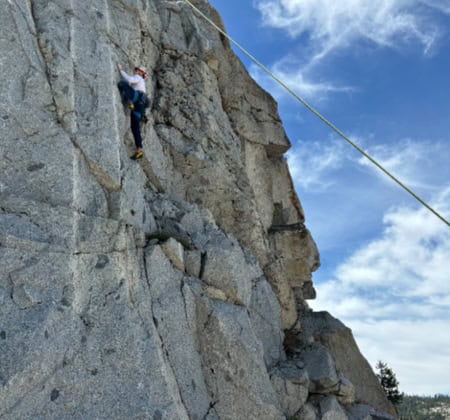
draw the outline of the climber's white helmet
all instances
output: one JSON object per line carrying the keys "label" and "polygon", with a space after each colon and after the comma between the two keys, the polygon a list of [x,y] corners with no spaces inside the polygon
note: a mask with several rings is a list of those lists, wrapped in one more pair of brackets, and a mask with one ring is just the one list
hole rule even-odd
{"label": "climber's white helmet", "polygon": [[147,77],[147,73],[145,67],[138,65],[139,66],[135,66],[134,70],[136,73],[136,71],[140,73],[143,78],[146,79]]}

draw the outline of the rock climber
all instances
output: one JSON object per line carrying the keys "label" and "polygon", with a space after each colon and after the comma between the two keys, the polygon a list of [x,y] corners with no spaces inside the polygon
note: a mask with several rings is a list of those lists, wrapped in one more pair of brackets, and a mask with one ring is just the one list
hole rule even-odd
{"label": "rock climber", "polygon": [[147,77],[147,74],[144,67],[140,66],[136,66],[134,69],[134,74],[130,75],[123,70],[121,65],[118,63],[117,67],[122,79],[118,84],[118,88],[124,101],[128,102],[130,110],[131,120],[131,128],[135,143],[136,151],[131,157],[131,159],[136,160],[142,158],[143,156],[142,140],[140,128],[140,123],[144,115],[147,99],[145,94],[146,90],[145,81]]}

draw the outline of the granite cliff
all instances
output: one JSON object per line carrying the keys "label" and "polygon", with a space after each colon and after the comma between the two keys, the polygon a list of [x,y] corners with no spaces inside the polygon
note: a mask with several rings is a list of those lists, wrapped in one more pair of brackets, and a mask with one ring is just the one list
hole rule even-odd
{"label": "granite cliff", "polygon": [[[139,0],[2,0],[0,4],[0,72],[3,76],[0,93],[0,419],[264,419],[354,419],[387,418],[395,414],[354,341],[350,330],[329,314],[309,311],[306,301],[315,297],[311,274],[319,267],[319,254],[311,237],[283,155],[290,147],[273,99],[252,80],[225,40],[182,1]],[[143,128],[145,157],[137,163],[128,159],[134,149],[127,114],[117,90],[117,62],[129,67],[139,63],[149,70],[148,95],[151,101],[149,121]],[[219,25],[223,25],[216,11],[204,0],[193,2]]]}

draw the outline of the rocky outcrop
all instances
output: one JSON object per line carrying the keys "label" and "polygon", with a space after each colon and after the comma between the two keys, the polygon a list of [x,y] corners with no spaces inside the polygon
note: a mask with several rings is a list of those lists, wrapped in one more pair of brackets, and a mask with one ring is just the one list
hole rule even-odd
{"label": "rocky outcrop", "polygon": [[[0,85],[0,347],[0,419],[126,419],[281,419],[287,416],[303,418],[368,418],[376,412],[368,404],[389,412],[386,400],[367,391],[343,352],[349,342],[353,347],[352,360],[360,357],[349,333],[336,330],[336,339],[326,340],[303,327],[298,315],[308,309],[306,300],[315,297],[311,273],[319,267],[319,255],[309,231],[283,155],[290,145],[282,126],[275,101],[252,80],[223,38],[181,1],[153,0],[22,0],[7,0],[0,3],[0,71],[8,81]],[[144,131],[145,158],[136,163],[128,158],[134,149],[127,115],[116,88],[118,77],[115,67],[119,62],[128,68],[140,62],[149,71],[148,94],[152,104]],[[220,18],[205,0],[193,2],[221,26]],[[354,405],[360,397],[366,404]]]}
{"label": "rocky outcrop", "polygon": [[[351,385],[353,397],[351,402],[358,401],[365,402],[369,402],[373,405],[395,415],[396,411],[390,402],[387,401],[383,391],[368,362],[361,354],[349,328],[326,312],[303,312],[299,314],[302,327],[301,338],[302,342],[312,341],[322,344],[333,357],[336,369],[345,377],[348,384],[343,386]],[[349,402],[345,397],[343,401],[345,403]]]}

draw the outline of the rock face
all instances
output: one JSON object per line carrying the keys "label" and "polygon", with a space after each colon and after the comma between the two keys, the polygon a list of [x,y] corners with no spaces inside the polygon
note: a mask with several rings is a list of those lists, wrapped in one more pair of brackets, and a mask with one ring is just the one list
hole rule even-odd
{"label": "rock face", "polygon": [[[385,398],[364,387],[351,364],[360,355],[354,342],[350,361],[343,353],[352,338],[348,331],[333,341],[302,333],[299,315],[307,306],[305,299],[315,298],[311,273],[319,267],[319,254],[308,230],[283,154],[291,146],[282,126],[274,100],[251,79],[224,39],[181,1],[155,0],[9,0],[0,2],[0,71],[6,80],[0,87],[0,419],[281,419],[291,415],[300,418],[376,418],[377,412],[367,404],[354,405],[355,398],[395,415]],[[127,111],[122,105],[117,89],[116,63],[132,68],[136,64],[145,65],[150,75],[147,87],[150,100],[149,121],[143,129],[145,157],[137,163],[129,159],[133,146]],[[221,26],[220,18],[205,0],[193,2]]]}

